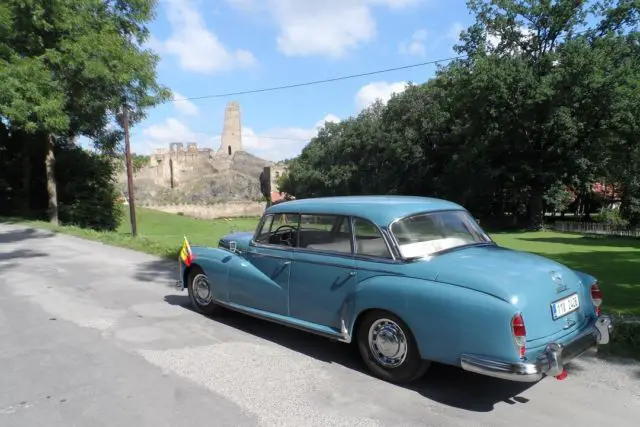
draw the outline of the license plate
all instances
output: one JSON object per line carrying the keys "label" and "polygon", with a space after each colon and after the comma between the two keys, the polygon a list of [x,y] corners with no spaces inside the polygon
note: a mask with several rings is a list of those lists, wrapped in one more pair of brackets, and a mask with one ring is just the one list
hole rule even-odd
{"label": "license plate", "polygon": [[553,320],[555,320],[577,310],[579,307],[579,299],[577,294],[573,294],[568,297],[555,302],[551,304],[551,308]]}

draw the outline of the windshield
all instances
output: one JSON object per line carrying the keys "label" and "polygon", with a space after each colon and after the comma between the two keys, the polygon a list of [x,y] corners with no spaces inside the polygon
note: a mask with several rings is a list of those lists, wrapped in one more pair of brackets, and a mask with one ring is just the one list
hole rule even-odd
{"label": "windshield", "polygon": [[404,218],[392,224],[390,230],[399,244],[401,255],[405,258],[427,257],[441,251],[458,247],[475,244],[493,243],[491,239],[479,226],[467,211],[443,211],[415,215]]}

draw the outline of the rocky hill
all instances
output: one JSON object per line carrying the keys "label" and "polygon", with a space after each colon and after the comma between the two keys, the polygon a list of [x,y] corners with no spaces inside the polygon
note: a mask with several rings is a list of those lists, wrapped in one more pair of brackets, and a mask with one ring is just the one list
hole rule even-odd
{"label": "rocky hill", "polygon": [[[136,201],[142,204],[171,204],[175,203],[196,204],[235,200],[261,200],[259,176],[265,166],[273,166],[272,162],[264,160],[243,151],[238,151],[230,156],[204,152],[190,153],[182,153],[160,156],[152,156],[149,164],[139,169],[134,177],[134,185]],[[124,194],[127,194],[126,174],[123,170],[118,177],[119,185]],[[172,184],[172,168],[173,170],[173,189]]]}

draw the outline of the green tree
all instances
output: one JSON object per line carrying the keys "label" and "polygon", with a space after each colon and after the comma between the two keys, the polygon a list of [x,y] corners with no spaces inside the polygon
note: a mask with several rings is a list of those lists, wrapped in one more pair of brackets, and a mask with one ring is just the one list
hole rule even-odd
{"label": "green tree", "polygon": [[[588,8],[587,2],[568,0],[522,2],[513,0],[472,0],[467,3],[477,22],[462,35],[458,51],[466,53],[469,57],[461,64],[469,69],[469,96],[474,100],[485,102],[484,112],[470,115],[467,119],[481,122],[475,128],[490,138],[489,145],[503,146],[511,154],[505,171],[515,182],[528,188],[528,204],[530,220],[535,227],[542,223],[543,195],[557,182],[568,183],[578,177],[585,179],[591,173],[600,171],[608,151],[606,129],[619,93],[616,88],[628,84],[619,74],[606,72],[620,59],[616,46],[626,45],[626,38],[617,32],[637,24],[637,1],[620,0],[615,6],[610,0]],[[596,26],[587,25],[588,17],[597,20]]]}
{"label": "green tree", "polygon": [[545,205],[555,209],[566,208],[568,195],[559,189],[569,187],[578,193],[577,205],[588,206],[592,184],[601,178],[625,184],[624,213],[636,210],[637,181],[638,113],[638,4],[636,0],[603,1],[588,6],[585,1],[563,0],[548,1],[474,0],[468,3],[476,22],[461,35],[458,51],[467,56],[440,69],[434,78],[422,85],[413,85],[384,105],[380,104],[338,124],[326,125],[295,160],[290,163],[286,189],[302,197],[337,194],[383,193],[432,195],[458,201],[480,216],[512,216],[514,223],[524,217],[535,228],[542,224]]}
{"label": "green tree", "polygon": [[12,135],[25,135],[24,142],[35,142],[44,145],[49,217],[52,223],[58,224],[58,204],[56,191],[54,146],[57,140],[72,140],[81,135],[89,137],[106,153],[117,152],[122,132],[107,129],[110,122],[117,121],[123,104],[131,108],[131,123],[143,120],[147,109],[169,98],[170,92],[156,82],[155,68],[158,58],[151,52],[140,48],[148,35],[146,25],[153,17],[156,2],[152,0],[60,0],[45,2],[30,0],[5,0],[0,9],[0,117],[7,122]]}

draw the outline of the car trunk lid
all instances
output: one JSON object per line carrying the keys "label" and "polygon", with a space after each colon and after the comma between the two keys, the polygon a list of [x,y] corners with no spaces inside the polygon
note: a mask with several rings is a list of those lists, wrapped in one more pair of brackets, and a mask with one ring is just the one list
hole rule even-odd
{"label": "car trunk lid", "polygon": [[[569,333],[582,325],[591,311],[590,293],[586,286],[583,286],[577,274],[565,266],[554,261],[534,254],[507,249],[492,245],[487,246],[462,248],[438,255],[424,262],[430,265],[429,270],[437,272],[435,277],[436,281],[463,286],[500,298],[514,305],[514,312],[521,311],[525,322],[528,342],[563,332]],[[576,298],[579,306],[575,309]]]}

